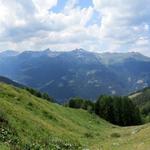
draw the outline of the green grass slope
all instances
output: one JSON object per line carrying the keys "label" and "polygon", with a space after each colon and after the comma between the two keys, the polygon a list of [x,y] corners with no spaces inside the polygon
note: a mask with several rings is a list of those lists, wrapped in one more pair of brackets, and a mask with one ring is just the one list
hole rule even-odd
{"label": "green grass slope", "polygon": [[144,117],[146,122],[150,122],[150,88],[145,88],[145,89],[138,91],[134,93],[129,96],[136,105],[138,106],[142,113]]}
{"label": "green grass slope", "polygon": [[137,105],[142,106],[147,105],[145,104],[150,103],[150,88],[145,88],[145,89],[138,91],[130,95],[129,97],[134,100],[134,101]]}
{"label": "green grass slope", "polygon": [[21,89],[8,85],[0,83],[0,150],[12,150],[10,149],[19,150],[67,150],[65,149],[72,150],[84,149],[95,150],[134,150],[132,149],[141,150],[149,150],[150,146],[150,125],[139,126],[122,128],[117,126],[112,125],[96,116],[89,113],[83,110],[77,110],[69,108],[66,108],[57,104],[54,104],[42,99],[35,97],[25,90]]}

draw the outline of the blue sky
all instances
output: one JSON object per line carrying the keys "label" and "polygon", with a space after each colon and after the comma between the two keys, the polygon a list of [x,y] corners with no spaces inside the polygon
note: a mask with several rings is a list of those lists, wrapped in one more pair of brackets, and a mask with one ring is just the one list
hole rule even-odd
{"label": "blue sky", "polygon": [[[67,3],[67,0],[58,0],[57,3],[58,4],[51,9],[51,10],[57,13],[63,11],[64,8]],[[92,0],[76,0],[76,4],[77,2],[76,6],[79,7],[83,8],[87,8],[93,5],[93,4]]]}
{"label": "blue sky", "polygon": [[150,56],[150,27],[149,29],[150,21],[150,0],[81,0],[12,0],[0,0],[0,51],[9,49],[13,49],[18,51],[31,50],[42,50],[48,48],[59,51],[66,51],[71,50],[77,48],[83,48],[87,50],[99,52],[124,52],[135,51],[140,52],[146,55]]}
{"label": "blue sky", "polygon": [[50,8],[50,12],[51,10],[55,12],[56,13],[58,13],[64,10],[62,9],[64,8],[67,1],[65,0],[58,0],[57,3],[58,4],[51,9]]}

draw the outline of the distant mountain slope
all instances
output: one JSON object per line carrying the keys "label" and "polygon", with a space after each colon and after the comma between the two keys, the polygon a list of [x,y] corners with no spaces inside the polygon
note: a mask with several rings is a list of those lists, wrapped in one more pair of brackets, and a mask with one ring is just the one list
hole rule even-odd
{"label": "distant mountain slope", "polygon": [[145,61],[149,62],[150,60],[150,58],[143,55],[137,52],[120,53],[110,53],[106,52],[108,53],[101,53],[97,55],[98,54],[96,54],[101,60],[101,62],[107,65],[114,64],[122,63],[127,60],[129,59],[133,59],[137,61],[142,61],[147,62]]}
{"label": "distant mountain slope", "polygon": [[9,50],[5,50],[7,51],[0,52],[0,57],[8,57],[15,56],[19,54],[17,51]]}
{"label": "distant mountain slope", "polygon": [[140,105],[144,105],[145,103],[150,102],[150,87],[146,87],[148,88],[145,88],[136,92],[134,92],[134,93],[130,95],[130,98],[135,100],[136,104]]}
{"label": "distant mountain slope", "polygon": [[18,87],[23,88],[21,87],[25,87],[24,86],[20,84],[9,79],[5,77],[1,76],[0,77],[0,82],[12,85]]}
{"label": "distant mountain slope", "polygon": [[28,51],[15,55],[11,56],[0,56],[0,74],[7,76],[21,83],[48,93],[61,102],[71,97],[78,96],[89,99],[96,99],[100,94],[119,95],[127,95],[127,94],[150,85],[150,58],[137,53],[94,53],[86,51],[82,49],[77,49],[72,51],[66,52],[55,52],[48,50],[38,52]]}
{"label": "distant mountain slope", "polygon": [[143,114],[144,115],[146,116],[148,120],[146,121],[150,121],[150,88],[145,88],[145,89],[138,91],[134,93],[129,96],[133,101],[140,109]]}
{"label": "distant mountain slope", "polygon": [[45,100],[35,97],[25,90],[1,83],[0,84],[0,150],[26,149],[30,149],[57,150],[59,149],[64,150],[75,150],[88,149],[90,150],[102,148],[105,150],[115,149],[113,150],[126,150],[133,149],[138,146],[138,150],[149,150],[150,144],[150,134],[148,134],[150,131],[150,125],[138,126],[122,128],[117,126],[112,125],[98,117],[83,110],[78,110],[64,107],[57,104],[51,103]]}

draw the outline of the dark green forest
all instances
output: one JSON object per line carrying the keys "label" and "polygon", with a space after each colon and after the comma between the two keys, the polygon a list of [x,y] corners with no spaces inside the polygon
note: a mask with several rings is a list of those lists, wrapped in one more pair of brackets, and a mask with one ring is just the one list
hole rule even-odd
{"label": "dark green forest", "polygon": [[114,124],[122,126],[126,126],[137,125],[142,124],[142,120],[141,115],[139,109],[128,97],[111,96],[107,96],[103,95],[105,96],[100,96],[96,102],[92,102],[88,100],[85,100],[81,98],[73,98],[68,102],[68,106],[72,108],[80,109],[84,109],[91,113],[95,113],[97,115]]}

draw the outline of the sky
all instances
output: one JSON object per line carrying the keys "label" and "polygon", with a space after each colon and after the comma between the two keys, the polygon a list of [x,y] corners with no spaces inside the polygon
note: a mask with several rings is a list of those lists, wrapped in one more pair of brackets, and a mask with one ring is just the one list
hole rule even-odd
{"label": "sky", "polygon": [[143,53],[145,55],[150,56],[150,0],[0,0],[0,51],[5,50],[11,49],[19,51],[30,50],[43,50],[49,48],[55,51],[66,51],[78,48],[82,48],[88,50],[96,52],[125,52],[134,51]]}

